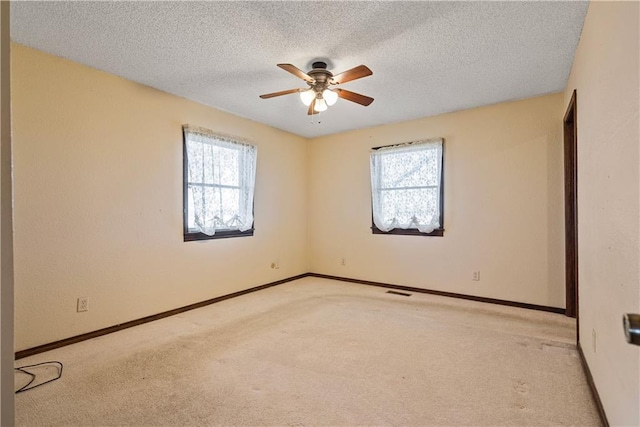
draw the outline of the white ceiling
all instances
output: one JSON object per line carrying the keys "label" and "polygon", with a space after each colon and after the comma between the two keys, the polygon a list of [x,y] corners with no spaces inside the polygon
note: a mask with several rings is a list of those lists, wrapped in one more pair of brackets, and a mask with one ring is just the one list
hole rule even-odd
{"label": "white ceiling", "polygon": [[[11,5],[11,35],[16,42],[306,137],[311,137],[406,120],[559,91],[565,87],[587,9],[588,2],[403,2],[284,1],[166,2],[58,2],[14,1]],[[303,81],[276,67],[276,63],[290,63],[308,72],[314,59],[324,59],[335,74],[364,63],[374,72],[372,76],[346,83],[341,87],[376,98],[368,108],[342,99],[327,111],[311,118],[296,94],[264,100],[257,98],[260,94],[307,86]]]}

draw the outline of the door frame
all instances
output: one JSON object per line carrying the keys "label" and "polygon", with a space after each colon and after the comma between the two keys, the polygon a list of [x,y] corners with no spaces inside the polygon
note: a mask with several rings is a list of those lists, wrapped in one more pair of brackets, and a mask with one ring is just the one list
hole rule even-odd
{"label": "door frame", "polygon": [[[578,260],[578,218],[577,214],[578,206],[577,199],[578,195],[577,190],[577,93],[574,89],[563,120],[564,152],[564,197],[565,219],[565,279],[566,301],[566,316],[575,317],[579,323]],[[576,336],[579,343],[579,329]]]}

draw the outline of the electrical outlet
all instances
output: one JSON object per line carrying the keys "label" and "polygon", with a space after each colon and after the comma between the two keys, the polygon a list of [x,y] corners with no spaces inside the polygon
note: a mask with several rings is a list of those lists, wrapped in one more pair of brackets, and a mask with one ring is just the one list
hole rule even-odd
{"label": "electrical outlet", "polygon": [[344,258],[341,258],[341,260],[340,265],[342,266],[346,266],[346,258],[342,257]]}
{"label": "electrical outlet", "polygon": [[77,312],[84,312],[88,311],[88,297],[79,297],[77,300]]}
{"label": "electrical outlet", "polygon": [[592,329],[592,341],[593,351],[595,354],[597,349],[596,342],[596,330],[594,329]]}
{"label": "electrical outlet", "polygon": [[480,271],[474,271],[473,273],[472,280],[475,281],[480,281]]}

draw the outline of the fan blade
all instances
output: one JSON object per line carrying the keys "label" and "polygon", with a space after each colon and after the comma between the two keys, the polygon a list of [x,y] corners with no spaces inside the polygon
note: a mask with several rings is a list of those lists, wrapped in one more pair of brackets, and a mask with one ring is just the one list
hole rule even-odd
{"label": "fan blade", "polygon": [[311,115],[318,114],[318,112],[314,110],[315,106],[316,99],[313,99],[309,106],[307,115]]}
{"label": "fan blade", "polygon": [[294,75],[299,78],[304,80],[308,82],[314,82],[314,79],[307,74],[302,71],[298,68],[291,64],[277,64],[277,66],[286,71]]}
{"label": "fan blade", "polygon": [[374,100],[373,98],[343,89],[333,89],[337,93],[339,97],[359,104],[365,106],[370,105]]}
{"label": "fan blade", "polygon": [[336,75],[332,78],[331,82],[334,84],[341,84],[350,81],[369,76],[373,74],[371,70],[365,65],[361,65],[356,67]]}
{"label": "fan blade", "polygon": [[260,98],[265,99],[289,94],[293,93],[300,92],[300,89],[291,89],[289,90],[288,90],[272,93],[261,95],[260,94]]}

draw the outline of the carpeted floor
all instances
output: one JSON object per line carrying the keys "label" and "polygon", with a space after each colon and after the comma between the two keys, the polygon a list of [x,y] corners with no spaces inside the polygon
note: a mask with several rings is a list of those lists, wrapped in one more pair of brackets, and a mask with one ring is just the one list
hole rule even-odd
{"label": "carpeted floor", "polygon": [[575,322],[561,315],[420,294],[405,296],[387,294],[385,289],[316,278],[306,278],[15,362],[17,366],[51,360],[64,362],[62,379],[16,396],[17,425],[24,426],[170,425],[249,425],[253,426],[376,425],[450,426],[601,425],[573,342],[575,334]]}

